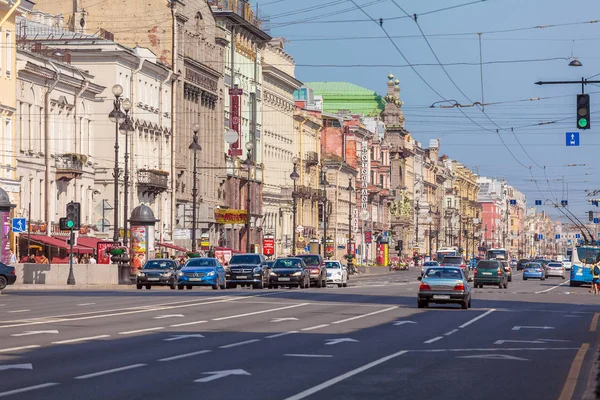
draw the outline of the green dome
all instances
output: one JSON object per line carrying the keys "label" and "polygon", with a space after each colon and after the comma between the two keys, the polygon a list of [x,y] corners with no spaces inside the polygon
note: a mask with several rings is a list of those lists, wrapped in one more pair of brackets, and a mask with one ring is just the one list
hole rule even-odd
{"label": "green dome", "polygon": [[384,109],[386,103],[383,98],[374,91],[348,82],[305,82],[304,85],[311,88],[315,95],[319,95],[323,97],[323,111],[334,114],[341,110],[348,110],[354,114],[361,114],[365,116],[379,116]]}

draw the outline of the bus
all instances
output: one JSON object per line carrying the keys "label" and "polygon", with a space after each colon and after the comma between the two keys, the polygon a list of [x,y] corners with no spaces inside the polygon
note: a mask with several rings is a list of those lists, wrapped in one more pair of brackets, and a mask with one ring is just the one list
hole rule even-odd
{"label": "bus", "polygon": [[511,260],[509,254],[508,250],[507,250],[503,248],[491,248],[487,250],[486,255],[486,259],[488,260],[495,259],[509,261]]}
{"label": "bus", "polygon": [[591,269],[598,259],[600,252],[600,246],[584,245],[583,245],[572,248],[571,256],[570,287],[576,287],[585,284],[591,284],[592,280],[592,273]]}
{"label": "bus", "polygon": [[458,247],[453,246],[455,247],[443,247],[438,250],[436,254],[436,261],[441,262],[445,256],[459,256]]}

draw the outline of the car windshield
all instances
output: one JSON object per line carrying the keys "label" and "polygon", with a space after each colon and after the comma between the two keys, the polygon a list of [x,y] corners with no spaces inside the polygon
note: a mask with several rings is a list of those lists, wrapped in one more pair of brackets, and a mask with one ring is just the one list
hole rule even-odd
{"label": "car windshield", "polygon": [[501,262],[489,260],[485,260],[477,263],[477,268],[480,269],[495,269],[499,268]]}
{"label": "car windshield", "polygon": [[554,268],[558,267],[562,267],[562,264],[560,263],[550,263],[549,262],[548,267],[552,267]]}
{"label": "car windshield", "polygon": [[318,266],[320,263],[320,257],[316,255],[311,255],[313,256],[301,256],[307,266]]}
{"label": "car windshield", "polygon": [[278,259],[280,260],[276,260],[273,266],[274,269],[279,268],[295,268],[299,269],[303,267],[300,260],[296,259]]}
{"label": "car windshield", "polygon": [[251,254],[246,254],[244,255],[236,255],[232,256],[231,261],[230,259],[229,265],[244,264],[259,264],[261,263],[259,255]]}
{"label": "car windshield", "polygon": [[439,266],[439,263],[434,261],[428,261],[424,263],[424,266]]}
{"label": "car windshield", "polygon": [[462,279],[462,274],[460,270],[452,268],[429,268],[425,274],[425,278],[442,279]]}
{"label": "car windshield", "polygon": [[327,269],[340,269],[341,267],[341,266],[339,262],[326,262],[325,264]]}
{"label": "car windshield", "polygon": [[188,267],[212,267],[216,266],[216,261],[213,259],[190,259],[185,266]]}
{"label": "car windshield", "polygon": [[173,261],[165,260],[150,260],[144,265],[143,269],[168,269],[173,268],[175,267],[175,263]]}
{"label": "car windshield", "polygon": [[541,264],[537,263],[529,263],[524,267],[527,269],[537,269],[541,268]]}

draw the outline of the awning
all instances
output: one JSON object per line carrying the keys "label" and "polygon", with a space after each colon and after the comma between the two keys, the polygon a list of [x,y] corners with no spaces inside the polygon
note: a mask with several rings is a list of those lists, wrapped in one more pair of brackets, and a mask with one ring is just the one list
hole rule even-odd
{"label": "awning", "polygon": [[97,248],[97,243],[100,242],[113,241],[109,239],[104,239],[92,237],[85,237],[79,236],[77,239],[77,243],[82,246],[89,247],[95,249]]}
{"label": "awning", "polygon": [[[55,237],[51,237],[43,235],[31,235],[31,241],[58,248],[67,250],[70,248],[66,243],[66,237],[62,240]],[[73,248],[74,252],[84,254],[89,254],[93,253],[93,249],[85,246],[78,245]],[[25,235],[21,235],[21,238],[27,240],[29,236]]]}
{"label": "awning", "polygon": [[158,242],[156,246],[169,248],[171,249],[182,252],[187,252],[187,249],[171,244],[167,243]]}
{"label": "awning", "polygon": [[[49,244],[66,250],[69,250],[69,245],[67,245],[66,240],[69,238],[66,236],[53,236],[49,238],[59,243],[61,244],[59,245]],[[75,253],[86,254],[90,254],[94,252],[94,249],[90,247],[84,246],[78,243],[76,246],[73,246],[73,250]],[[32,239],[33,241],[33,236]]]}

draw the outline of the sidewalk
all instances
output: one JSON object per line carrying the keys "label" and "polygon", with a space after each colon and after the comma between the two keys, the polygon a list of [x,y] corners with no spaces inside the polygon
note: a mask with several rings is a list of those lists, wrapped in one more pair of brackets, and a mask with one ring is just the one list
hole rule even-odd
{"label": "sidewalk", "polygon": [[34,291],[41,290],[45,291],[58,290],[66,290],[70,291],[85,290],[109,290],[113,291],[115,290],[122,291],[135,290],[137,286],[133,285],[69,285],[56,285],[34,284],[21,284],[17,285],[13,285],[7,286],[4,290],[0,291],[0,295],[18,291]]}

